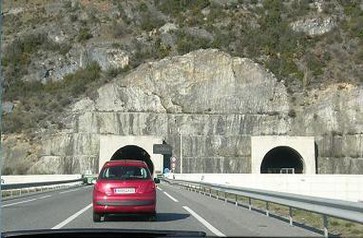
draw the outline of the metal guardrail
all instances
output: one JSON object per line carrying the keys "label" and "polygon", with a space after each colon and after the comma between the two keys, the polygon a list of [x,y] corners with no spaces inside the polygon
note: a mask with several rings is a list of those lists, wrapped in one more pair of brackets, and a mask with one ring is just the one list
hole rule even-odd
{"label": "metal guardrail", "polygon": [[70,183],[85,182],[85,178],[80,178],[78,179],[69,180],[55,181],[38,182],[26,183],[6,184],[1,184],[2,197],[10,197],[17,196],[13,194],[21,195],[25,193],[30,193],[30,191],[37,192],[41,191],[40,192],[51,189],[48,187],[52,186],[59,185],[58,188],[63,187],[67,184]]}
{"label": "metal guardrail", "polygon": [[2,184],[1,186],[1,190],[19,189],[23,188],[36,187],[52,185],[69,183],[78,182],[82,182],[85,180],[82,178],[78,179],[70,180],[54,181],[40,182],[26,183],[8,184]]}
{"label": "metal guardrail", "polygon": [[[254,199],[266,202],[266,215],[269,216],[269,203],[273,203],[289,207],[289,217],[290,225],[293,225],[293,218],[292,209],[295,208],[315,213],[322,215],[324,227],[324,236],[328,238],[328,217],[333,217],[363,224],[363,203],[346,201],[331,199],[300,195],[278,192],[259,190],[260,189],[243,188],[235,186],[224,185],[202,182],[192,182],[184,180],[171,180],[163,178],[163,180],[169,183],[178,185],[201,192],[205,194],[209,191],[209,195],[212,196],[211,192],[212,190],[216,191],[216,196],[219,200],[219,195],[224,196],[225,201],[227,201],[227,195],[230,194],[236,195],[235,205],[238,205],[238,196],[247,197],[249,202],[248,205],[250,211],[252,207],[251,199]],[[219,194],[220,191],[223,194]]]}

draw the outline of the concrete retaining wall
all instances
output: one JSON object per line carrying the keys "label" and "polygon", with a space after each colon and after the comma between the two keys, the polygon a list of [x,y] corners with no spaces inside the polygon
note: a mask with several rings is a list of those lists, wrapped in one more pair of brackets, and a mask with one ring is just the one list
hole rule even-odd
{"label": "concrete retaining wall", "polygon": [[[358,202],[363,202],[363,175],[324,175],[284,174],[204,174],[174,174],[175,179],[179,179],[199,182],[201,181],[220,184],[231,185],[247,188],[251,188],[283,192],[306,195],[320,197]],[[172,178],[171,174],[168,178]]]}

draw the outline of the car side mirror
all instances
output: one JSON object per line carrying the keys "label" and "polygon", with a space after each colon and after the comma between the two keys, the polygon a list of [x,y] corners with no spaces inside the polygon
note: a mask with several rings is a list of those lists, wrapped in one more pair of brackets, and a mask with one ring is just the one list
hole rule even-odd
{"label": "car side mirror", "polygon": [[154,178],[154,182],[156,183],[160,183],[160,179],[158,178]]}

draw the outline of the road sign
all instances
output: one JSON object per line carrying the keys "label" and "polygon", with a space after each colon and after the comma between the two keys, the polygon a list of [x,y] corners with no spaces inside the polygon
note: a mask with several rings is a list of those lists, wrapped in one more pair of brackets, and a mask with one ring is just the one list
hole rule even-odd
{"label": "road sign", "polygon": [[154,144],[153,147],[153,154],[157,154],[170,155],[172,154],[172,147],[170,145],[166,144]]}
{"label": "road sign", "polygon": [[173,156],[170,158],[171,162],[174,162],[175,163],[177,159],[175,158],[177,157]]}

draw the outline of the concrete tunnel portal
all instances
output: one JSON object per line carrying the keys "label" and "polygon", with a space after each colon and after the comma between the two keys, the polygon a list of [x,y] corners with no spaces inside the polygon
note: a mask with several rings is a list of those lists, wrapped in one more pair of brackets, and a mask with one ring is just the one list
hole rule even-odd
{"label": "concrete tunnel portal", "polygon": [[254,174],[279,173],[311,174],[316,174],[316,168],[315,145],[314,137],[304,136],[251,136],[251,172]]}
{"label": "concrete tunnel portal", "polygon": [[272,149],[264,156],[261,166],[260,173],[280,173],[282,170],[287,169],[291,171],[296,174],[301,174],[304,170],[304,165],[302,156],[298,152],[292,148],[288,146],[279,146]]}
{"label": "concrete tunnel portal", "polygon": [[121,159],[130,159],[143,160],[149,167],[150,171],[153,176],[162,172],[163,170],[163,155],[154,153],[153,148],[155,144],[163,144],[163,138],[155,136],[130,136],[108,135],[100,135],[99,161],[98,172],[103,167],[104,163],[110,160]]}
{"label": "concrete tunnel portal", "polygon": [[149,153],[142,148],[138,146],[134,145],[126,145],[126,146],[119,148],[112,156],[110,160],[121,160],[132,159],[145,161],[145,162],[148,166],[151,173],[152,175],[154,171],[154,165],[150,157]]}

